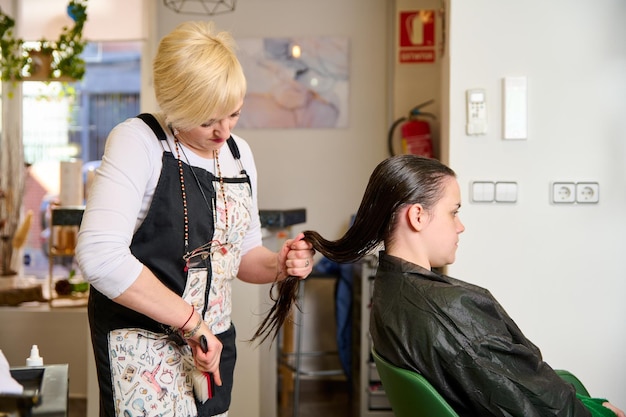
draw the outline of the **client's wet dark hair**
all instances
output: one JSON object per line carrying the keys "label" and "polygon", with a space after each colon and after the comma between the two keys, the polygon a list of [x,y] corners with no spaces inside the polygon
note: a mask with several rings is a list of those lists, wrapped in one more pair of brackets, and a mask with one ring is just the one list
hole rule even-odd
{"label": "client's wet dark hair", "polygon": [[[376,167],[371,175],[359,208],[355,216],[353,223],[341,239],[328,241],[315,231],[304,231],[304,239],[312,244],[314,249],[333,261],[339,263],[351,263],[359,260],[368,254],[381,243],[389,244],[397,220],[395,215],[402,206],[419,203],[427,211],[431,209],[443,195],[443,182],[447,177],[457,177],[454,171],[437,160],[413,155],[399,155],[385,159]],[[291,276],[278,283],[278,297],[271,294],[274,304],[257,330],[251,341],[261,338],[261,343],[270,335],[275,338],[280,328],[289,315],[292,305],[296,304],[299,279]]]}

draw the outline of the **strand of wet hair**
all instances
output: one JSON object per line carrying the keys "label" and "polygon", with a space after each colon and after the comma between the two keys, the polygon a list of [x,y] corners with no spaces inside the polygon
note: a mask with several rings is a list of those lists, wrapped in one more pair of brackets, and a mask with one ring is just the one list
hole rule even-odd
{"label": "strand of wet hair", "polygon": [[[298,302],[298,289],[300,278],[293,276],[289,276],[284,280],[279,282],[275,280],[270,289],[270,297],[274,303],[264,319],[258,327],[254,335],[248,342],[253,342],[260,338],[259,344],[263,343],[270,335],[272,343],[276,338],[280,329],[289,316],[294,305],[301,311]],[[278,285],[278,294],[274,296],[274,290]]]}
{"label": "strand of wet hair", "polygon": [[[300,278],[292,276],[288,276],[285,280],[279,282],[275,280],[270,289],[270,297],[274,303],[264,319],[258,327],[254,335],[249,341],[250,342],[260,339],[259,343],[263,343],[267,338],[271,336],[271,341],[275,340],[280,329],[290,316],[291,311],[294,305],[301,311],[298,302],[298,290]],[[338,262],[353,261],[362,258],[365,252],[364,250],[359,251],[341,250],[342,243],[338,241],[329,241],[323,238],[319,233],[312,231],[304,231],[304,240],[312,243],[315,249],[333,261]],[[274,296],[274,291],[277,285],[278,289],[278,295]],[[328,248],[333,247],[335,253]]]}

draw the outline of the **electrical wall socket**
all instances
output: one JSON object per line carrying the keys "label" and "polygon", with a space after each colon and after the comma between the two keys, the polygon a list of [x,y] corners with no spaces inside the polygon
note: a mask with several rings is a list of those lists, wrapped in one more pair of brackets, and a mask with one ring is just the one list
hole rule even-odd
{"label": "electrical wall socket", "polygon": [[577,198],[576,189],[576,184],[567,182],[554,182],[552,189],[552,199],[553,203],[561,204],[562,203],[572,203],[576,202],[576,196]]}
{"label": "electrical wall socket", "polygon": [[590,182],[588,183],[576,183],[576,202],[581,203],[599,203],[599,184],[594,182]]}

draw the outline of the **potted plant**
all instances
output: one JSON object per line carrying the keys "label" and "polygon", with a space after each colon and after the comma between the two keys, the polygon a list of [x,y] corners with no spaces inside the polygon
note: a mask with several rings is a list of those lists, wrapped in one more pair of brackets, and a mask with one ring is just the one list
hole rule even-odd
{"label": "potted plant", "polygon": [[0,57],[1,77],[2,81],[19,81],[26,80],[49,81],[66,81],[81,80],[85,72],[85,62],[80,56],[88,42],[82,36],[83,27],[87,19],[87,0],[71,0],[67,7],[68,15],[73,19],[74,24],[71,28],[67,26],[63,27],[58,39],[54,40],[41,39],[35,47],[26,47],[23,39],[14,37],[15,20],[0,10]]}

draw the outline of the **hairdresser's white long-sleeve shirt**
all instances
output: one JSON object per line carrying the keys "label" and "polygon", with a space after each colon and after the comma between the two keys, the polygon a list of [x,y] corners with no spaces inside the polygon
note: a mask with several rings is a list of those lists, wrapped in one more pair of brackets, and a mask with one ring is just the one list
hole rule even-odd
{"label": "hairdresser's white long-sleeve shirt", "polygon": [[[145,218],[151,203],[161,171],[163,147],[148,125],[138,118],[130,118],[114,128],[108,137],[104,155],[88,194],[87,204],[81,225],[76,252],[81,271],[89,283],[109,298],[116,298],[134,282],[142,270],[142,264],[129,252],[133,235]],[[241,163],[250,177],[253,197],[252,219],[242,247],[242,257],[252,248],[262,245],[262,238],[257,199],[257,171],[249,144],[238,136],[233,135],[241,154]],[[220,149],[219,157],[222,174],[226,177],[236,176],[241,171],[227,145]],[[183,146],[183,151],[192,166],[200,167],[215,174],[215,161],[203,158]],[[167,136],[166,151],[174,150],[174,137],[166,126],[162,115],[155,114]],[[184,155],[182,161],[187,162]]]}

